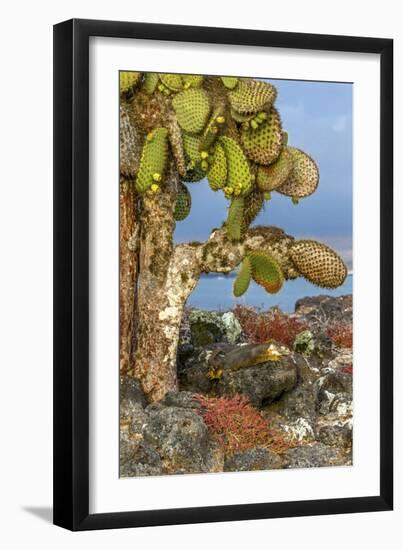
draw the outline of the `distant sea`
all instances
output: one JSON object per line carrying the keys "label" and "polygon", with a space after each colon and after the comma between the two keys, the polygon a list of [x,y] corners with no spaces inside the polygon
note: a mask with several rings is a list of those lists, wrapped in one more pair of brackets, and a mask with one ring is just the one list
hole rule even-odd
{"label": "distant sea", "polygon": [[278,294],[272,295],[268,294],[262,287],[252,282],[247,292],[240,298],[235,298],[232,293],[232,286],[234,281],[235,275],[206,274],[202,275],[197,286],[192,293],[188,300],[187,304],[193,307],[212,310],[227,310],[232,308],[237,304],[253,306],[263,309],[267,309],[273,306],[278,306],[282,311],[290,313],[294,311],[296,301],[302,297],[322,295],[339,296],[347,294],[352,294],[352,282],[353,276],[351,272],[342,286],[334,290],[324,289],[319,288],[302,278],[300,278],[290,281],[286,281]]}

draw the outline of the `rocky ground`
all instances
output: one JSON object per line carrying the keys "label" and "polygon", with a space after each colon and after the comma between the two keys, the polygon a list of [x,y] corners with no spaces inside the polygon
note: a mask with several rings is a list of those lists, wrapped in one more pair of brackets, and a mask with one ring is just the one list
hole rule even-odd
{"label": "rocky ground", "polygon": [[[255,325],[251,325],[248,310],[222,313],[197,310],[187,311],[183,320],[178,354],[179,392],[167,394],[162,401],[148,405],[136,379],[122,378],[120,394],[121,437],[120,452],[120,473],[122,477],[132,476],[330,466],[352,464],[352,349],[345,332],[351,331],[352,317],[352,299],[350,295],[337,298],[320,296],[298,300],[294,314],[287,316],[273,312],[263,317],[253,317]],[[277,339],[269,338],[271,322]]]}

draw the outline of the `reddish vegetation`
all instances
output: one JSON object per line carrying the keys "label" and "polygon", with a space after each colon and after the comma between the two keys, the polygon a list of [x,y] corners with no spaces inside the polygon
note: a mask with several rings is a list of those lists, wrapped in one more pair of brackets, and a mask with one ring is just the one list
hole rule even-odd
{"label": "reddish vegetation", "polygon": [[308,329],[308,325],[297,319],[289,316],[278,311],[260,311],[252,307],[237,305],[233,311],[240,323],[243,331],[250,343],[263,343],[272,340],[282,343],[290,347],[293,345],[296,335],[303,331]]}
{"label": "reddish vegetation", "polygon": [[327,333],[335,345],[342,348],[347,348],[351,349],[353,344],[353,338],[352,325],[349,323],[332,323],[327,329]]}
{"label": "reddish vegetation", "polygon": [[351,363],[349,364],[344,366],[341,370],[342,372],[348,374],[352,374],[353,372],[353,367]]}
{"label": "reddish vegetation", "polygon": [[262,416],[250,403],[248,399],[240,395],[236,395],[231,398],[210,398],[200,395],[194,395],[203,407],[200,413],[211,435],[222,447],[226,455],[251,448],[258,447],[264,447],[276,452],[283,452],[289,448],[291,444],[282,433],[270,428],[268,423]]}

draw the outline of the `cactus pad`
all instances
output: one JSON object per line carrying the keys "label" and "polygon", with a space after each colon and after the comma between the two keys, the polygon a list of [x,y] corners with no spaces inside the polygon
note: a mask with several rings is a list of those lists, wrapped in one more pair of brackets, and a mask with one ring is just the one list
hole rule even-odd
{"label": "cactus pad", "polygon": [[276,189],[284,184],[289,176],[293,167],[293,158],[287,147],[281,151],[281,152],[276,162],[268,166],[259,166],[256,179],[257,185],[262,191],[271,191]]}
{"label": "cactus pad", "polygon": [[183,84],[185,89],[190,88],[196,88],[200,87],[203,83],[204,77],[200,75],[192,75],[188,74],[190,75],[182,75]]}
{"label": "cactus pad", "polygon": [[199,151],[201,139],[199,136],[190,134],[183,132],[183,140],[184,150],[187,158],[194,163],[198,163],[200,159],[200,153]]}
{"label": "cactus pad", "polygon": [[239,79],[236,77],[221,77],[221,79],[225,87],[232,90],[233,89],[237,86],[238,82]]}
{"label": "cactus pad", "polygon": [[251,266],[249,258],[245,257],[242,263],[241,268],[234,282],[233,289],[233,293],[235,297],[239,297],[243,295],[247,290],[249,286],[251,278]]}
{"label": "cactus pad", "polygon": [[236,122],[241,123],[247,122],[251,120],[255,115],[255,113],[244,115],[239,114],[239,113],[232,108],[230,110],[231,116]]}
{"label": "cactus pad", "polygon": [[174,214],[174,219],[177,221],[181,221],[185,219],[189,215],[191,208],[191,196],[189,191],[184,184],[180,184],[180,188],[177,194],[175,207]]}
{"label": "cactus pad", "polygon": [[241,237],[241,228],[243,219],[244,197],[234,197],[231,201],[228,211],[227,222],[226,221],[227,232],[230,239],[234,241],[239,241]]}
{"label": "cactus pad", "polygon": [[268,292],[272,294],[277,293],[282,287],[284,279],[280,266],[276,260],[270,255],[262,251],[254,251],[249,254],[249,258],[252,270],[252,276],[255,282],[263,287]]}
{"label": "cactus pad", "polygon": [[141,74],[142,73],[136,72],[126,72],[122,71],[119,73],[120,87],[120,93],[123,93],[128,91],[139,81]]}
{"label": "cactus pad", "polygon": [[183,82],[181,76],[178,74],[167,74],[161,73],[160,72],[159,77],[162,83],[168,88],[173,91],[179,91],[183,89]]}
{"label": "cactus pad", "polygon": [[165,128],[158,128],[148,135],[142,150],[139,168],[135,185],[138,192],[142,193],[148,190],[154,182],[153,175],[154,177],[156,173],[162,177],[166,166],[168,150],[168,130]]}
{"label": "cactus pad", "polygon": [[268,83],[256,80],[240,80],[236,89],[228,93],[230,103],[233,109],[242,115],[251,114],[264,109],[270,108],[276,98],[277,93],[275,87]]}
{"label": "cactus pad", "polygon": [[150,72],[146,73],[145,73],[142,87],[142,91],[148,95],[149,95],[153,94],[157,86],[159,79],[159,77],[157,73]]}
{"label": "cactus pad", "polygon": [[214,110],[203,133],[199,149],[201,151],[208,151],[214,143],[219,133],[222,123],[217,122],[217,119],[225,121],[224,112],[224,107],[220,106]]}
{"label": "cactus pad", "polygon": [[233,139],[226,136],[222,136],[218,139],[224,150],[226,156],[228,173],[227,178],[227,185],[233,188],[233,189],[240,188],[242,196],[247,195],[252,189],[253,180],[252,175],[248,161],[243,152],[242,148]]}
{"label": "cactus pad", "polygon": [[273,163],[278,157],[282,148],[282,133],[280,117],[276,109],[272,108],[269,113],[267,120],[264,121],[255,129],[250,128],[241,130],[241,139],[244,150],[248,158],[260,164],[267,165]]}
{"label": "cactus pad", "polygon": [[254,188],[250,194],[244,198],[244,203],[242,233],[244,233],[255,219],[262,209],[264,204],[264,195],[258,188]]}
{"label": "cactus pad", "polygon": [[293,167],[289,176],[285,183],[276,190],[279,192],[290,197],[301,198],[306,197],[315,192],[319,182],[319,172],[316,163],[305,153],[301,150],[289,147],[287,148],[291,155],[293,160]]}
{"label": "cactus pad", "polygon": [[209,99],[207,93],[202,88],[189,88],[189,89],[179,93],[173,98],[172,103],[175,110],[179,125],[187,132],[194,133],[198,133],[202,131],[207,121],[210,110]]}
{"label": "cactus pad", "polygon": [[215,148],[212,164],[208,172],[207,176],[210,187],[214,191],[221,189],[225,186],[227,179],[227,162],[224,150],[220,144],[217,144]]}
{"label": "cactus pad", "polygon": [[336,288],[343,283],[347,275],[347,269],[342,259],[329,247],[321,243],[311,240],[295,241],[290,250],[290,256],[298,272],[308,280],[319,287],[328,288]]}

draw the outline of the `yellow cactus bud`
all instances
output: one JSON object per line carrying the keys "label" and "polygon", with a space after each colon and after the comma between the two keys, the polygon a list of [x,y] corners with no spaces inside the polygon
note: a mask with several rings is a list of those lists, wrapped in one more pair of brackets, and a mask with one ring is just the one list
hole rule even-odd
{"label": "yellow cactus bud", "polygon": [[223,116],[219,116],[216,118],[216,122],[219,124],[221,124],[225,123],[225,117]]}
{"label": "yellow cactus bud", "polygon": [[154,136],[153,132],[149,132],[146,137],[146,139],[148,142],[152,141]]}
{"label": "yellow cactus bud", "polygon": [[228,187],[224,187],[224,190],[225,194],[230,195],[232,195],[234,191],[235,190],[231,187],[227,186]]}
{"label": "yellow cactus bud", "polygon": [[150,190],[154,193],[156,193],[160,191],[160,187],[159,185],[154,183],[154,184],[151,185]]}
{"label": "yellow cactus bud", "polygon": [[154,182],[160,182],[162,178],[161,174],[159,173],[154,173],[152,177]]}
{"label": "yellow cactus bud", "polygon": [[257,129],[258,127],[258,123],[257,121],[253,119],[253,120],[250,121],[250,124],[253,129]]}
{"label": "yellow cactus bud", "polygon": [[201,165],[202,170],[206,171],[208,168],[208,164],[207,160],[202,160]]}
{"label": "yellow cactus bud", "polygon": [[158,90],[162,92],[165,90],[165,87],[161,82],[158,86]]}
{"label": "yellow cactus bud", "polygon": [[201,159],[207,159],[209,155],[210,154],[206,151],[201,151],[200,155]]}

